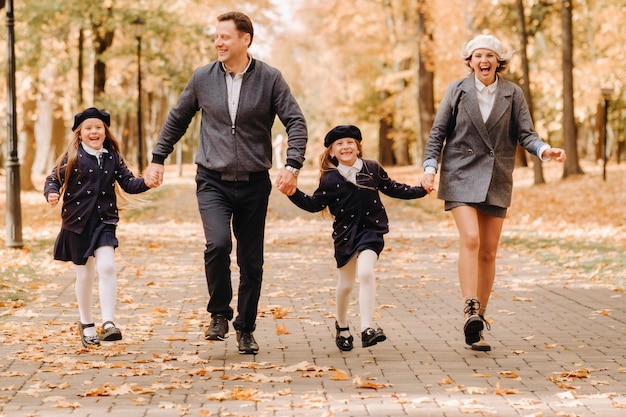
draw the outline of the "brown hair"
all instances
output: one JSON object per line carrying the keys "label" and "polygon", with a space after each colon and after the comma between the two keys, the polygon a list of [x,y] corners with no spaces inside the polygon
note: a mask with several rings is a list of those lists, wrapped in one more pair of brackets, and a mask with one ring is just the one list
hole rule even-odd
{"label": "brown hair", "polygon": [[[498,60],[498,65],[496,69],[496,73],[505,73],[508,68],[511,58],[505,59],[502,58],[496,54],[496,56]],[[473,56],[473,52],[468,58],[465,58],[466,64],[469,69],[470,74],[474,73],[474,70],[471,65],[471,60]]]}
{"label": "brown hair", "polygon": [[235,11],[231,11],[222,14],[217,17],[217,21],[220,22],[232,20],[235,24],[236,28],[239,32],[246,33],[250,34],[250,42],[248,46],[252,44],[254,33],[253,25],[249,17],[243,13]]}

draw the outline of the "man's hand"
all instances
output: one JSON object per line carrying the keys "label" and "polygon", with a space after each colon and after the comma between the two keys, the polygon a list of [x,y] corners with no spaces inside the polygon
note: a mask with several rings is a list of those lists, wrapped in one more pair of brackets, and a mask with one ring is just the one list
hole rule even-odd
{"label": "man's hand", "polygon": [[296,192],[297,186],[297,177],[287,169],[283,168],[279,172],[275,183],[278,190],[284,194],[288,196],[292,195]]}
{"label": "man's hand", "polygon": [[164,175],[164,165],[152,162],[148,167],[144,173],[144,181],[149,188],[155,188],[161,185],[163,181]]}

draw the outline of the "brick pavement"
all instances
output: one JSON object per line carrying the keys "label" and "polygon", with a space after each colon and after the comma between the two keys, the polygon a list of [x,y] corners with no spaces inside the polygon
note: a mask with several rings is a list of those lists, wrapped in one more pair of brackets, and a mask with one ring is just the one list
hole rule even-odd
{"label": "brick pavement", "polygon": [[[623,293],[595,285],[563,281],[547,267],[508,251],[501,251],[495,288],[488,315],[492,320],[492,330],[486,334],[494,349],[489,353],[473,352],[464,345],[461,329],[461,303],[456,275],[456,234],[446,221],[431,222],[416,209],[390,210],[392,232],[388,236],[386,249],[378,264],[378,296],[377,323],[384,328],[389,340],[376,346],[342,353],[334,345],[333,293],[336,282],[330,237],[330,219],[297,211],[281,195],[273,195],[267,231],[266,276],[255,338],[262,348],[258,355],[238,355],[233,331],[225,342],[207,342],[202,337],[208,318],[204,308],[207,300],[202,263],[203,238],[194,202],[193,176],[175,181],[178,194],[173,200],[182,206],[175,221],[161,216],[156,208],[152,223],[123,222],[119,232],[121,244],[118,254],[119,299],[117,321],[125,336],[123,341],[90,351],[82,349],[73,324],[77,316],[71,268],[38,290],[37,300],[0,321],[0,416],[216,416],[463,416],[467,415],[530,416],[626,416],[626,318]],[[358,328],[357,305],[352,303],[351,325]],[[314,186],[310,179],[301,186],[311,192]]]}

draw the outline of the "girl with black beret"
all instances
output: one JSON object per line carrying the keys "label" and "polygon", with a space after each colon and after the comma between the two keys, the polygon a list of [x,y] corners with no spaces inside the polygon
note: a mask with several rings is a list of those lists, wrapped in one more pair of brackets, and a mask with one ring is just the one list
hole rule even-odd
{"label": "girl with black beret", "polygon": [[325,138],[324,144],[327,148],[321,158],[321,171],[318,189],[310,197],[298,189],[289,198],[297,206],[309,212],[318,212],[327,208],[334,217],[333,234],[336,261],[339,273],[339,278],[336,291],[336,346],[344,352],[353,349],[353,337],[349,331],[347,316],[351,292],[358,277],[359,283],[359,301],[362,347],[369,347],[387,339],[383,330],[372,323],[375,306],[376,290],[374,267],[384,246],[383,235],[389,231],[388,220],[379,192],[395,198],[406,199],[416,199],[428,194],[423,187],[406,185],[392,180],[377,161],[362,159],[361,132],[358,127],[351,125],[340,125],[330,130]]}
{"label": "girl with black beret", "polygon": [[[62,197],[62,226],[54,246],[54,259],[75,263],[77,300],[80,318],[79,325],[80,338],[84,347],[100,346],[100,341],[114,341],[122,339],[122,333],[113,323],[116,299],[116,276],[114,250],[118,245],[116,226],[119,220],[117,202],[117,184],[128,194],[142,193],[149,189],[143,178],[136,178],[126,165],[120,153],[120,144],[110,130],[110,114],[91,106],[82,112],[75,115],[72,129],[74,136],[67,149],[56,162],[51,174],[46,178],[44,192],[47,202],[54,208]],[[92,316],[92,293],[96,270],[99,277],[99,293],[103,324],[98,336]]]}

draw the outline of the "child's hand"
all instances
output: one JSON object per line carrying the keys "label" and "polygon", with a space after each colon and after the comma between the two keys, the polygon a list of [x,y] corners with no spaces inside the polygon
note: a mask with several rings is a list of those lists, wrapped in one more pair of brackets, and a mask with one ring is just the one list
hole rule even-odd
{"label": "child's hand", "polygon": [[51,207],[55,207],[58,204],[60,195],[56,193],[50,193],[48,196],[47,200]]}

